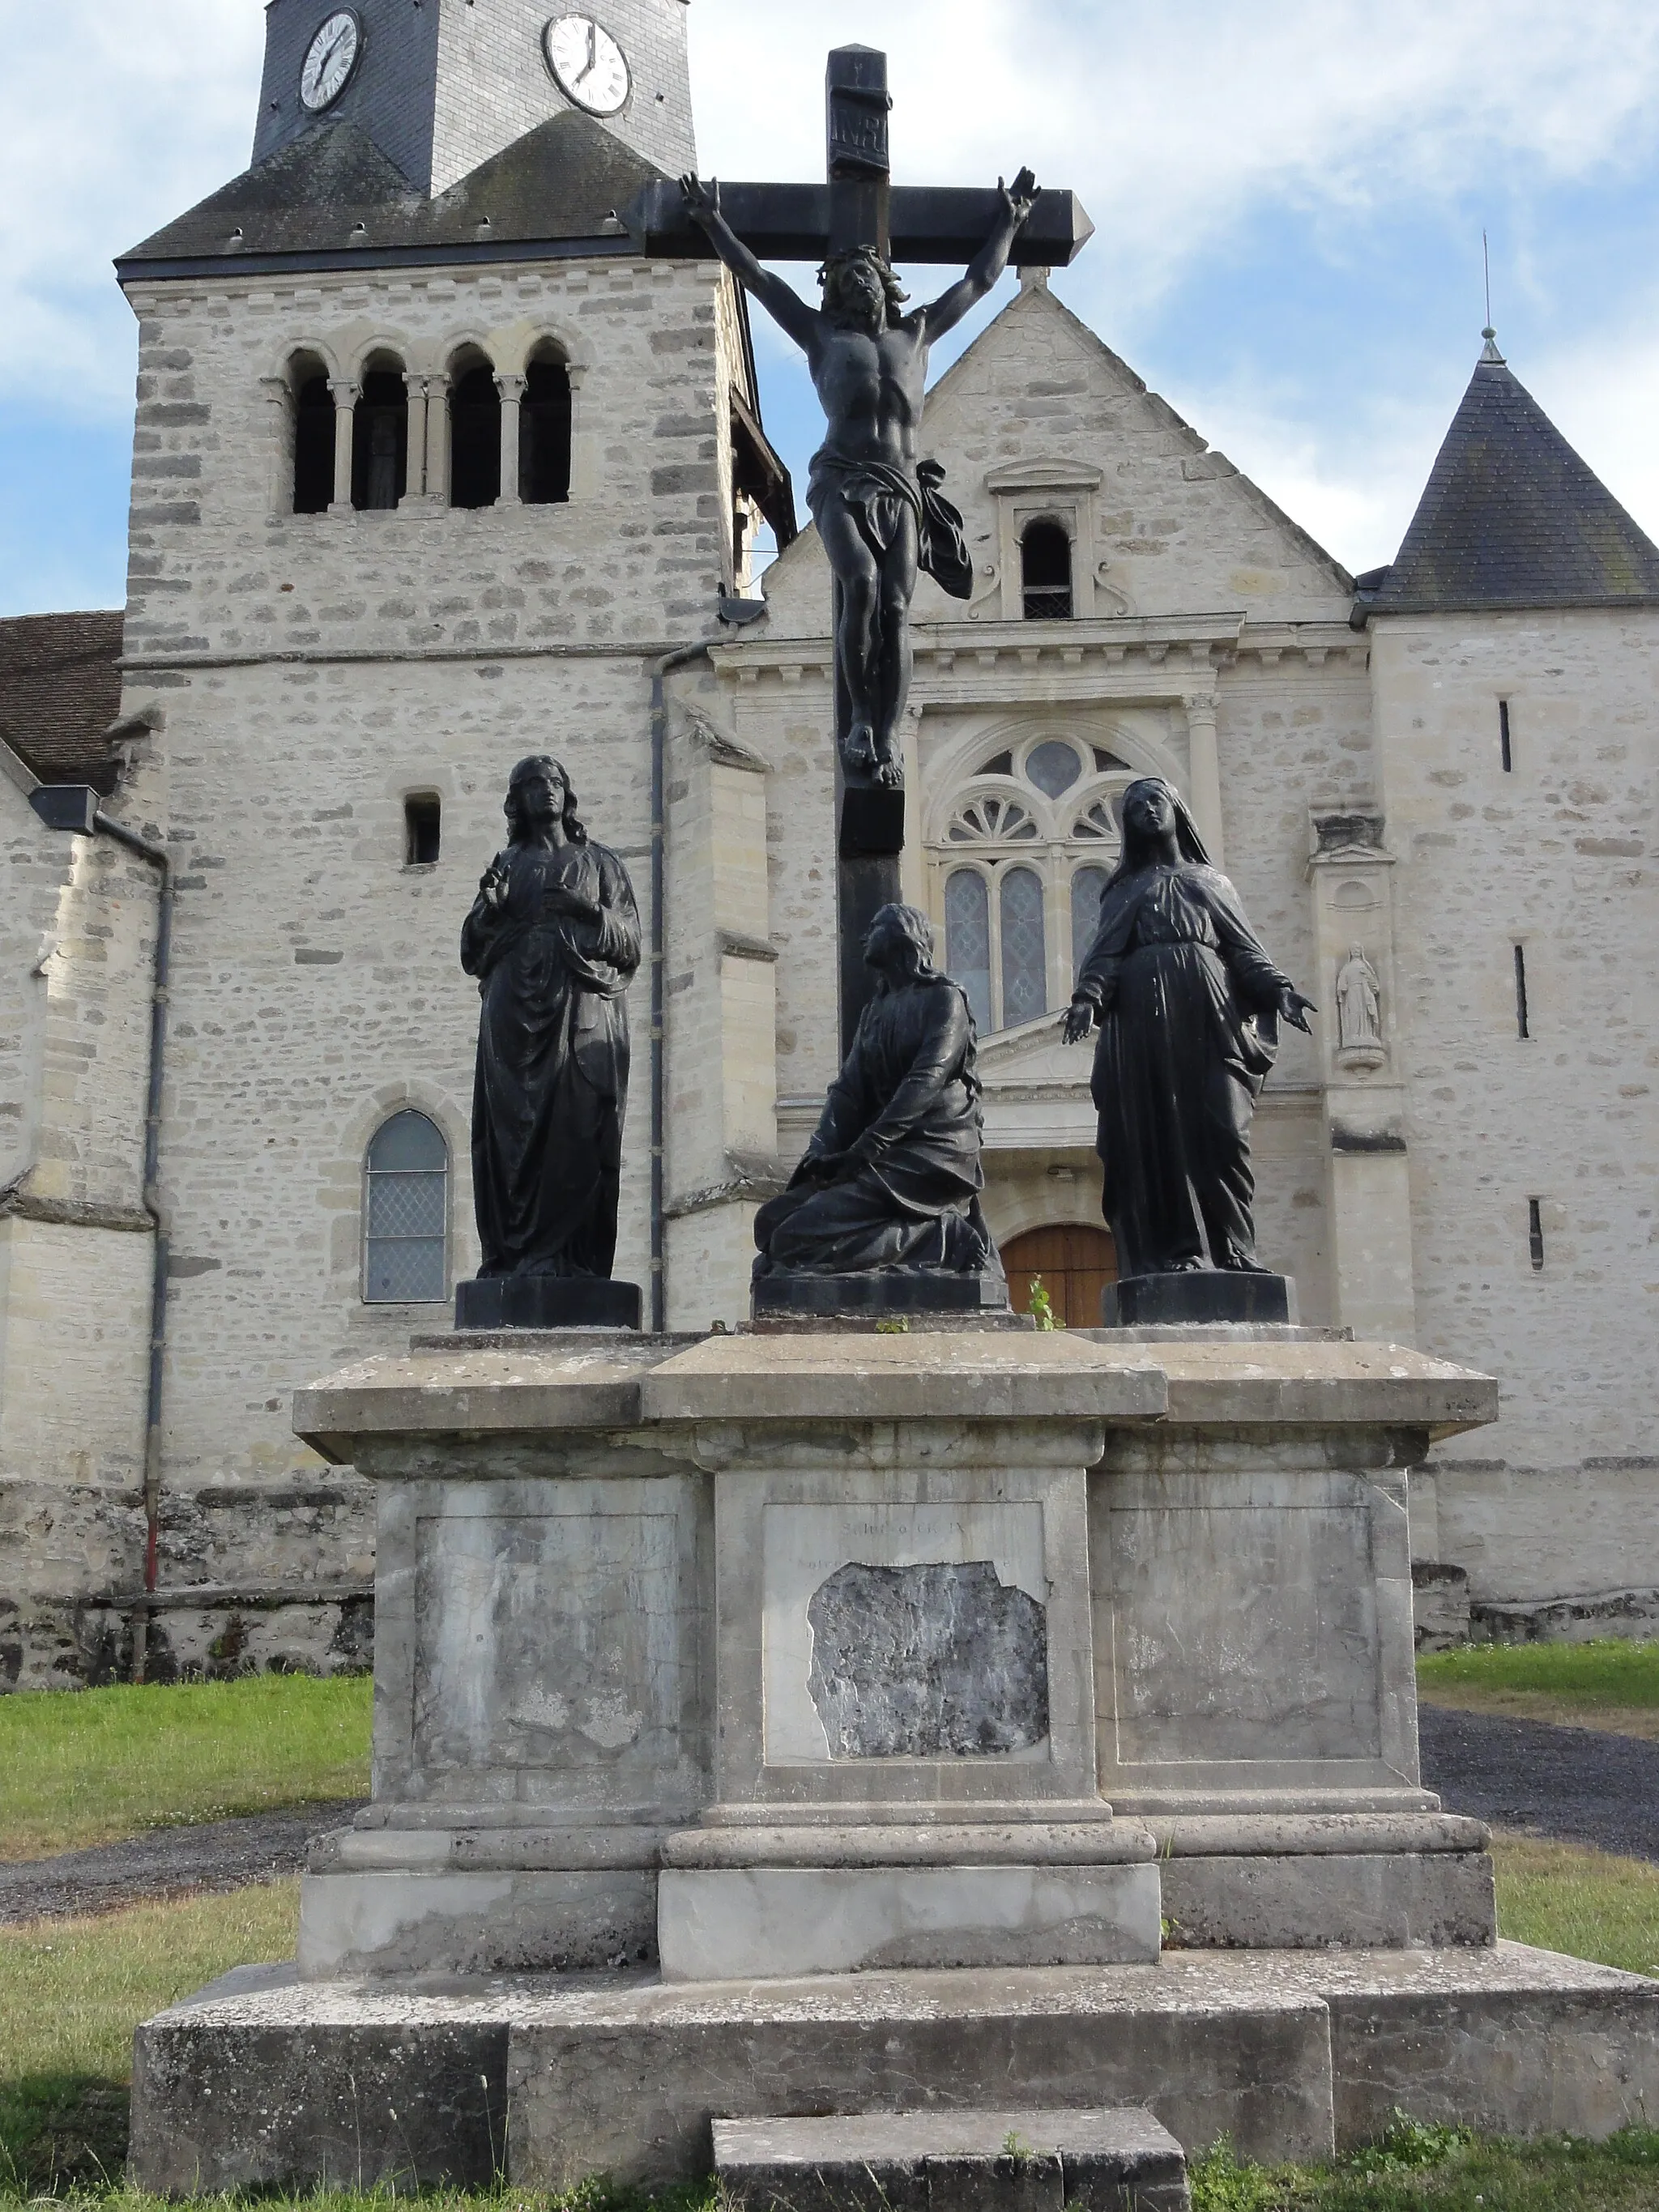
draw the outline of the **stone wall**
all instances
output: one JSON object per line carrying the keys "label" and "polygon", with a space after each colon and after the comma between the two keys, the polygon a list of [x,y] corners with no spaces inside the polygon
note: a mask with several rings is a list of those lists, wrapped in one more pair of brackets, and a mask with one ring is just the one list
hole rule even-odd
{"label": "stone wall", "polygon": [[[1653,982],[1655,719],[1659,614],[1647,611],[1390,619],[1374,624],[1373,668],[1389,841],[1395,854],[1400,1018],[1410,1066],[1409,1134],[1419,1340],[1430,1350],[1501,1376],[1504,1411],[1474,1458],[1454,1444],[1436,1454],[1439,1557],[1468,1568],[1476,1600],[1539,1598],[1659,1584],[1659,1407],[1652,1352],[1659,1213],[1654,1097],[1659,1049]],[[1514,945],[1524,948],[1529,1037],[1518,1036]],[[1498,701],[1509,701],[1513,768],[1501,767]],[[1528,1200],[1539,1201],[1542,1266],[1530,1250]]]}

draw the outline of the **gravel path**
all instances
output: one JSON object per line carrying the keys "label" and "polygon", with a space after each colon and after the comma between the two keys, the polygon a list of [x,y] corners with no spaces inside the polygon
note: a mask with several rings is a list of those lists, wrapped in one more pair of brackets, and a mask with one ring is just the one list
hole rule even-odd
{"label": "gravel path", "polygon": [[41,1917],[88,1916],[138,1901],[198,1890],[222,1892],[301,1872],[313,1838],[346,1824],[366,1801],[347,1801],[210,1823],[154,1831],[123,1842],[31,1862],[0,1863],[0,1926]]}
{"label": "gravel path", "polygon": [[1440,1794],[1447,1809],[1486,1820],[1499,1827],[1588,1844],[1611,1852],[1659,1862],[1659,1742],[1528,1721],[1480,1715],[1425,1705],[1419,1706],[1423,1784]]}
{"label": "gravel path", "polygon": [[[1500,1827],[1576,1842],[1659,1863],[1659,1743],[1586,1730],[1464,1712],[1426,1705],[1419,1707],[1423,1778],[1450,1810],[1486,1819]],[[33,1862],[0,1865],[0,1926],[40,1917],[91,1915],[137,1901],[196,1890],[224,1891],[301,1871],[312,1839],[348,1822],[365,1801],[349,1801],[190,1826],[154,1831],[132,1840]]]}

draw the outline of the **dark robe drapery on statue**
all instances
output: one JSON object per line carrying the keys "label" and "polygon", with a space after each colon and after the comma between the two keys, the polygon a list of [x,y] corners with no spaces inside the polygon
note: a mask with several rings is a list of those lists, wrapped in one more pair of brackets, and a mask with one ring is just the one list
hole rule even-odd
{"label": "dark robe drapery on statue", "polygon": [[756,1218],[757,1277],[792,1273],[851,1273],[898,1267],[975,1273],[998,1265],[981,1210],[982,1124],[973,1020],[962,988],[931,966],[931,933],[926,917],[913,908],[889,905],[878,915],[866,941],[866,958],[878,975],[878,993],[863,1012],[851,1050],[830,1089],[817,1128],[787,1190],[760,1207]]}
{"label": "dark robe drapery on statue", "polygon": [[[1255,936],[1231,881],[1210,866],[1186,807],[1162,780],[1146,779],[1125,794],[1125,858],[1103,892],[1098,931],[1074,984],[1073,1017],[1085,1006],[1099,1026],[1091,1082],[1104,1171],[1103,1204],[1124,1277],[1155,1274],[1201,1267],[1206,1234],[1217,1267],[1256,1270],[1249,1130],[1255,1102],[1277,1054],[1279,1018],[1296,1018],[1307,1006]],[[1138,794],[1156,790],[1174,823],[1161,850],[1142,843],[1130,818]],[[1086,1034],[1080,1018],[1066,1033]]]}
{"label": "dark robe drapery on statue", "polygon": [[539,763],[563,785],[561,832],[538,831],[514,802],[526,779],[516,769],[507,806],[515,836],[490,868],[462,931],[462,967],[478,978],[482,1000],[473,1103],[472,1162],[483,1275],[611,1276],[616,1249],[622,1133],[629,1066],[629,1039],[624,994],[641,957],[639,921],[628,873],[614,853],[588,841],[574,817],[574,798],[556,762]]}

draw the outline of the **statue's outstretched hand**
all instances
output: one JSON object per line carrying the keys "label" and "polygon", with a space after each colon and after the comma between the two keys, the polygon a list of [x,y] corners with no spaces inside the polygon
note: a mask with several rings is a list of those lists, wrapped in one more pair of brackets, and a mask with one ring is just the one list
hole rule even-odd
{"label": "statue's outstretched hand", "polygon": [[1316,1004],[1288,987],[1280,994],[1279,1010],[1281,1019],[1306,1034],[1311,1034],[1308,1015],[1317,1012]]}
{"label": "statue's outstretched hand", "polygon": [[718,179],[703,180],[693,172],[680,176],[679,181],[687,211],[694,222],[705,228],[720,217],[720,189]]}
{"label": "statue's outstretched hand", "polygon": [[1073,1000],[1062,1021],[1062,1038],[1066,1044],[1073,1044],[1085,1040],[1095,1026],[1095,1011],[1091,1002],[1086,1000]]}
{"label": "statue's outstretched hand", "polygon": [[1022,227],[1032,211],[1037,190],[1035,174],[1028,166],[1021,168],[1010,187],[1000,176],[997,185],[1006,209],[1016,230]]}

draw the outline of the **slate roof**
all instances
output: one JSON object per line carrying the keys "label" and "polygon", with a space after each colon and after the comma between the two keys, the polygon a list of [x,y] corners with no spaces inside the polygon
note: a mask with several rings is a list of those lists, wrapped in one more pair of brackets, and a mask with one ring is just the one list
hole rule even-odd
{"label": "slate roof", "polygon": [[362,129],[348,120],[326,121],[244,173],[117,261],[120,276],[199,273],[202,264],[222,274],[226,262],[301,260],[307,267],[512,258],[510,249],[601,240],[613,253],[623,234],[618,216],[660,172],[586,115],[572,111],[552,117],[434,198],[421,194]]}
{"label": "slate roof", "polygon": [[1355,620],[1370,614],[1576,606],[1613,606],[1659,603],[1659,550],[1583,462],[1509,368],[1490,338],[1443,443],[1395,563],[1358,578]]}
{"label": "slate roof", "polygon": [[123,611],[100,610],[0,619],[0,737],[46,782],[89,782],[106,796],[113,788],[118,766],[105,736],[120,714],[121,679],[118,665],[125,623]]}

